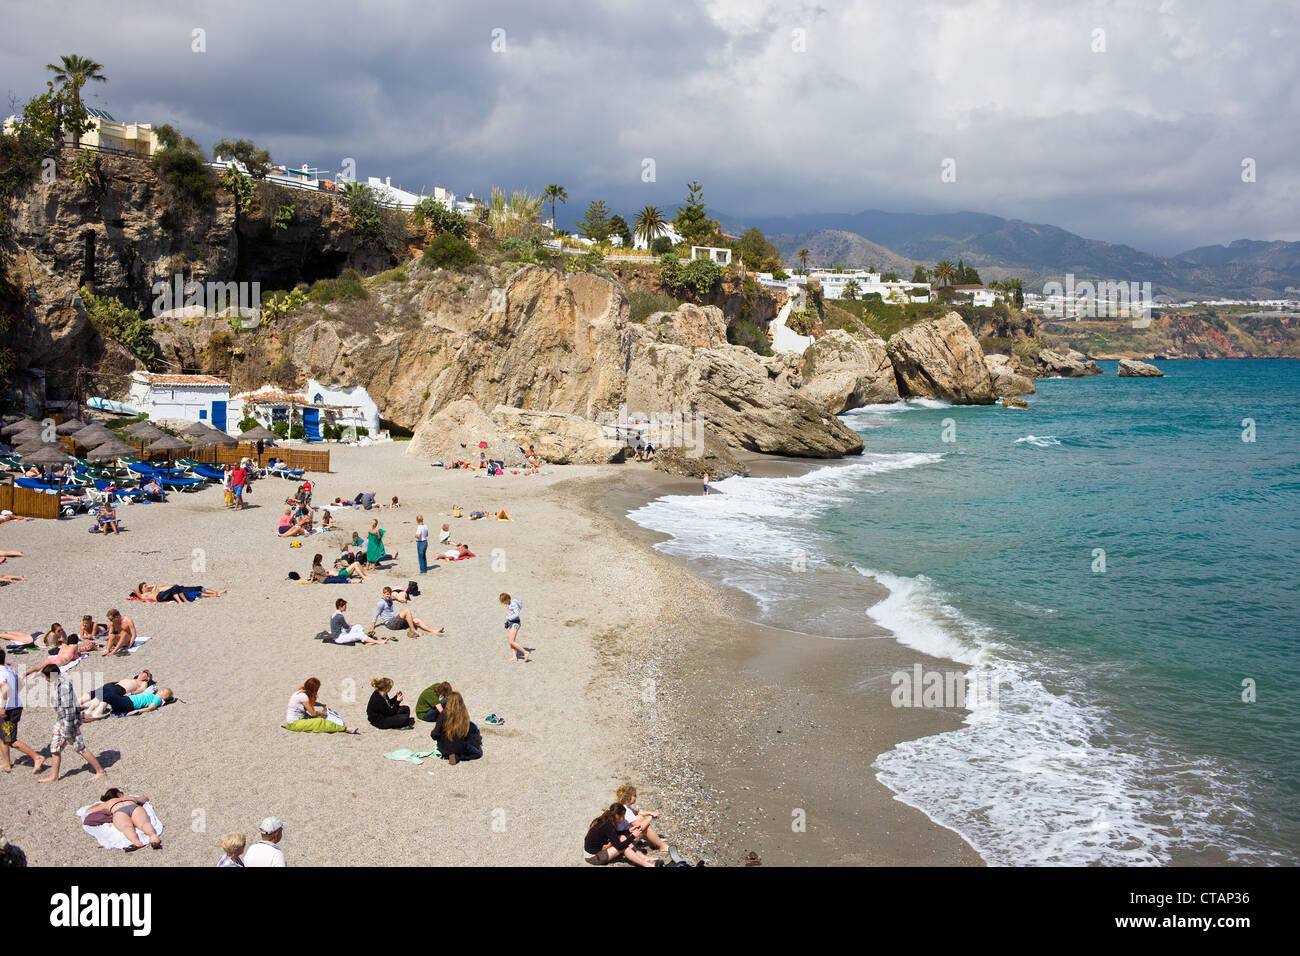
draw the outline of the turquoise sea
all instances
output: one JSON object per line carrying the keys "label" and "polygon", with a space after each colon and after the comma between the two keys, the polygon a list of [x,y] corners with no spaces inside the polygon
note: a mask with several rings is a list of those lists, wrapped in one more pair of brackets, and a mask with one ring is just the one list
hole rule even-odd
{"label": "turquoise sea", "polygon": [[[1159,361],[1163,379],[1119,379],[1110,361],[1099,378],[1039,381],[1027,411],[923,401],[857,410],[844,418],[867,442],[863,459],[829,464],[793,478],[728,479],[721,495],[664,497],[632,513],[633,520],[673,536],[659,547],[686,557],[708,557],[711,573],[757,597],[763,616],[788,624],[793,610],[810,639],[849,620],[881,624],[909,648],[956,661],[986,689],[959,730],[905,743],[880,757],[871,770],[903,800],[962,834],[990,864],[1300,863],[1300,556],[1300,363],[1276,361]],[[818,570],[854,571],[887,587],[888,598],[869,604],[852,589],[813,589]],[[889,692],[890,686],[864,678],[861,693]]]}

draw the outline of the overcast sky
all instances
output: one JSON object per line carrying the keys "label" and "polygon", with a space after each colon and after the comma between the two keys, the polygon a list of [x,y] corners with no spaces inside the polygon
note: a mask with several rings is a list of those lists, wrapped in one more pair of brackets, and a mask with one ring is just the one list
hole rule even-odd
{"label": "overcast sky", "polygon": [[[0,45],[0,91],[21,101],[43,89],[46,63],[72,51],[101,61],[110,82],[90,87],[87,101],[126,121],[171,122],[206,146],[223,136],[252,138],[280,160],[337,171],[345,157],[355,158],[359,177],[385,176],[413,191],[444,185],[460,195],[559,182],[571,196],[559,219],[567,225],[596,197],[628,216],[644,205],[682,201],[687,180],[700,180],[711,208],[737,217],[878,209],[902,212],[976,211],[1039,222],[1165,254],[1240,238],[1300,240],[1296,203],[1300,196],[1300,3],[1135,0],[1104,2],[750,0],[701,2],[353,0],[283,4],[130,0],[21,3],[5,0]],[[1255,160],[1256,182],[1241,181],[1244,158]],[[955,160],[956,182],[940,181],[945,159]],[[654,182],[642,181],[646,159],[654,160]],[[199,29],[207,52],[193,52]]]}

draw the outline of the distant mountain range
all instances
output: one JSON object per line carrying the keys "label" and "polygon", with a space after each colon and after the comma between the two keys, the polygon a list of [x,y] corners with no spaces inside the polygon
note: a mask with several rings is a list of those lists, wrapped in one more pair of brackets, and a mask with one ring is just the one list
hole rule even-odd
{"label": "distant mountain range", "polygon": [[1226,246],[1205,246],[1169,258],[1123,245],[1087,239],[1057,227],[971,212],[925,215],[870,210],[854,214],[805,214],[787,217],[741,218],[715,213],[726,232],[735,233],[757,226],[779,248],[787,264],[797,264],[798,249],[810,249],[810,262],[821,266],[878,267],[909,279],[916,262],[930,266],[944,258],[976,267],[985,281],[1019,275],[1028,291],[1073,272],[1077,280],[1151,281],[1154,293],[1178,299],[1193,297],[1267,298],[1300,297],[1300,242],[1238,240]]}

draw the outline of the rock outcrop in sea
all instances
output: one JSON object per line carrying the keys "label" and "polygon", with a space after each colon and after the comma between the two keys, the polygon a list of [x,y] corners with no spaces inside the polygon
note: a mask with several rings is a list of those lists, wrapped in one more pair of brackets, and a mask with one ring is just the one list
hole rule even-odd
{"label": "rock outcrop in sea", "polygon": [[1123,359],[1119,361],[1117,375],[1121,377],[1163,377],[1164,373],[1156,366],[1134,359]]}
{"label": "rock outcrop in sea", "polygon": [[992,404],[996,398],[991,376],[978,340],[958,313],[951,312],[939,319],[922,322],[900,331],[888,339],[887,348],[902,396],[940,399],[955,404]]}

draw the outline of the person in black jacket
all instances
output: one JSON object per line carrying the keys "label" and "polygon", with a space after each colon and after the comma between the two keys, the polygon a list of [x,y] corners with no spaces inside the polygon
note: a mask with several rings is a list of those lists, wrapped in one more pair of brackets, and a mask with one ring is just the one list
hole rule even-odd
{"label": "person in black jacket", "polygon": [[403,696],[401,691],[390,697],[394,682],[389,678],[377,678],[372,681],[373,692],[367,706],[367,715],[370,725],[380,729],[406,729],[415,725],[411,716],[409,707],[401,704]]}
{"label": "person in black jacket", "polygon": [[476,759],[482,756],[482,739],[479,730],[470,720],[467,708],[462,695],[454,689],[447,694],[444,705],[429,736],[438,744],[439,752],[453,765],[460,760]]}

